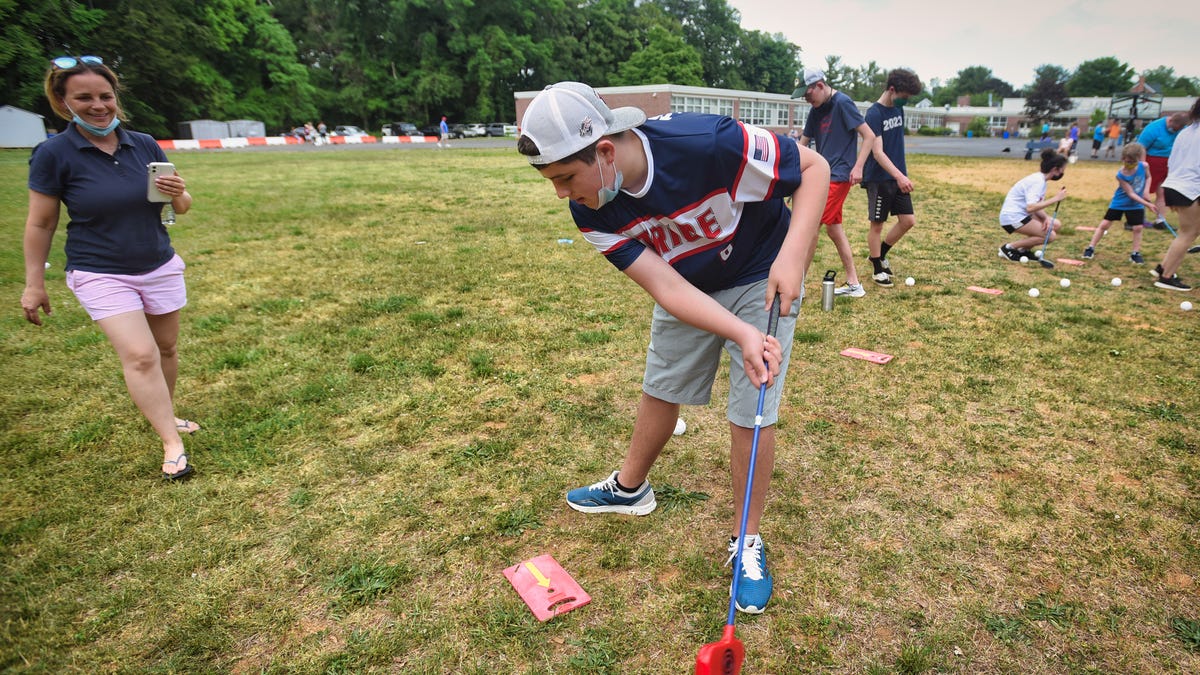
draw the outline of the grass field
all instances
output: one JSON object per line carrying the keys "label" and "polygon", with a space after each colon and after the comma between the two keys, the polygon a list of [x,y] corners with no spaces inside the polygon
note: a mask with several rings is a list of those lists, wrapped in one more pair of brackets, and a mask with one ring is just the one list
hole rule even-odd
{"label": "grass field", "polygon": [[[187,442],[199,475],[183,485],[161,483],[157,440],[126,395],[116,356],[64,287],[61,227],[48,274],[54,313],[42,329],[24,323],[19,310],[27,151],[0,151],[0,294],[8,306],[0,318],[0,665],[7,672],[532,673],[685,673],[700,645],[719,638],[728,596],[723,544],[730,513],[723,373],[711,407],[684,409],[689,433],[672,440],[652,474],[661,509],[646,518],[584,516],[565,507],[564,490],[600,479],[621,461],[637,402],[651,302],[582,240],[550,187],[512,151],[379,149],[353,151],[173,153],[196,201],[171,234],[188,267],[176,412],[205,426]],[[1128,235],[1115,227],[1092,263],[1049,271],[999,260],[997,212],[1007,187],[1036,168],[1034,162],[913,156],[918,226],[890,255],[897,274],[918,281],[820,310],[817,292],[804,304],[779,430],[780,450],[764,526],[777,592],[765,615],[738,618],[750,673],[1187,673],[1200,671],[1200,402],[1197,393],[1200,312],[1181,312],[1179,301],[1199,297],[1154,289],[1147,268],[1128,264]],[[543,624],[535,620],[500,571],[542,553],[551,553],[593,597],[591,604]],[[1106,207],[1116,164],[1084,162],[1067,168],[1066,230],[1050,254],[1077,258]],[[849,199],[847,227],[857,251],[865,247],[865,200],[857,189]],[[848,346],[896,355],[884,366],[838,356]],[[823,234],[809,287],[838,259]],[[1146,260],[1159,261],[1170,234],[1146,232]],[[1180,275],[1190,283],[1200,278],[1200,256],[1188,256]],[[1002,289],[998,297],[968,292],[968,284]]]}

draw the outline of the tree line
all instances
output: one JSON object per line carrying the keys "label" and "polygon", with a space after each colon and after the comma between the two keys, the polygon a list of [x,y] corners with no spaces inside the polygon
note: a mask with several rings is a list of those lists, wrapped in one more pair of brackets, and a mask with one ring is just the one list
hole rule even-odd
{"label": "tree line", "polygon": [[[263,120],[271,134],[317,119],[378,129],[383,123],[404,120],[420,125],[445,115],[456,121],[512,121],[516,115],[512,92],[537,89],[556,80],[576,79],[599,87],[666,83],[791,94],[802,48],[781,35],[741,29],[739,13],[721,0],[109,0],[0,0],[0,66],[4,74],[4,103],[39,112],[54,121],[41,88],[48,59],[61,54],[101,56],[122,78],[121,100],[133,127],[161,138],[174,136],[180,122],[196,119]],[[1128,89],[1136,79],[1130,68],[1111,57],[1083,63],[1064,80],[1070,95],[1105,95]],[[824,67],[831,83],[858,100],[876,97],[888,70],[873,62],[856,69],[831,56]],[[971,66],[929,94],[936,104],[949,97],[1018,93],[983,66]],[[1199,82],[1163,66],[1154,74],[1164,83],[1195,95]]]}

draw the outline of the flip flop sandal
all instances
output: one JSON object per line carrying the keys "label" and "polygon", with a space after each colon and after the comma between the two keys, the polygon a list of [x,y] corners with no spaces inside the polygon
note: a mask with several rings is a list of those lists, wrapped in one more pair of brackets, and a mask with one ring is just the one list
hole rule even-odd
{"label": "flip flop sandal", "polygon": [[177,430],[181,433],[191,434],[201,430],[202,428],[199,424],[189,420],[184,419],[181,423],[176,423]]}
{"label": "flip flop sandal", "polygon": [[[161,477],[165,480],[174,481],[185,479],[194,473],[194,467],[188,462],[184,468],[174,473],[163,472]],[[167,460],[162,463],[178,466],[179,461],[187,462],[188,458],[186,453],[182,453],[174,460]]]}

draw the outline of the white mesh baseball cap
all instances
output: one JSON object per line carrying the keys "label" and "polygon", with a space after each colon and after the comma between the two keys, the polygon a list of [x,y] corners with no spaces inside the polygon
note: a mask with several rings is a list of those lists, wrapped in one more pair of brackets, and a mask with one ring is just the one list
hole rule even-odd
{"label": "white mesh baseball cap", "polygon": [[632,107],[609,108],[593,88],[583,83],[566,81],[548,86],[533,99],[526,111],[521,124],[521,132],[535,143],[542,154],[528,157],[531,165],[544,165],[558,161],[589,146],[604,136],[634,128],[644,123],[647,117],[642,110]]}

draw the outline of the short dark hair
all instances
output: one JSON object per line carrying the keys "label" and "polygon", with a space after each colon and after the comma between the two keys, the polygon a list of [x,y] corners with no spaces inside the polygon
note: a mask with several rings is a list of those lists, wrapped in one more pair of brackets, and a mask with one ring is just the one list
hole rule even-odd
{"label": "short dark hair", "polygon": [[[593,165],[596,160],[596,146],[599,140],[582,149],[555,162],[536,166],[545,166],[556,163],[567,163],[575,161],[581,161],[588,165]],[[517,149],[520,154],[531,157],[539,156],[541,152],[534,141],[526,135],[520,135],[517,144]],[[622,137],[628,131],[623,131],[604,137],[615,139]]]}
{"label": "short dark hair", "polygon": [[898,68],[891,71],[888,76],[885,87],[894,89],[894,91],[907,93],[915,95],[921,93],[924,88],[923,84],[917,75],[913,71],[902,68]]}
{"label": "short dark hair", "polygon": [[1064,167],[1068,162],[1068,157],[1064,156],[1052,148],[1044,148],[1041,154],[1041,160],[1040,169],[1042,173],[1048,173],[1054,169]]}
{"label": "short dark hair", "polygon": [[1189,117],[1193,122],[1200,121],[1200,98],[1197,98],[1189,112]]}

